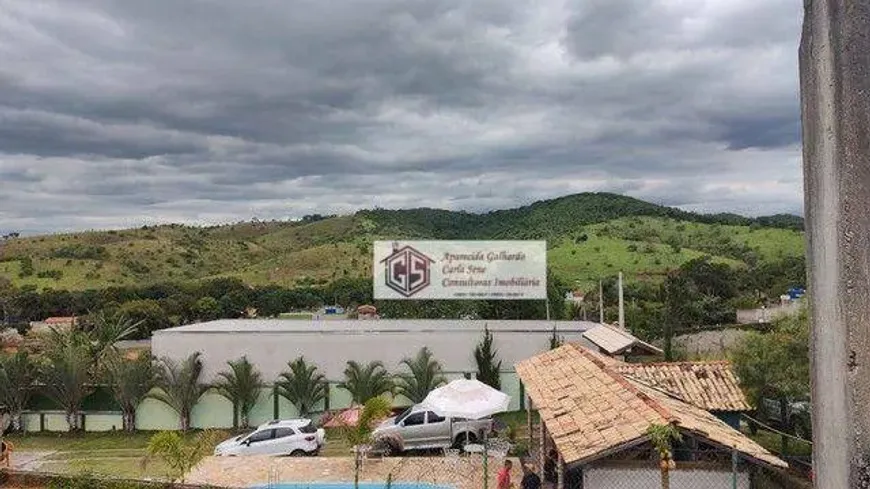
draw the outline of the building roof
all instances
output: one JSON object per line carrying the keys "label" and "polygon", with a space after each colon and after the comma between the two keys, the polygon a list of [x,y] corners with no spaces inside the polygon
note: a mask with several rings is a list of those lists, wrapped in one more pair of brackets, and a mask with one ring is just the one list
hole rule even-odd
{"label": "building roof", "polygon": [[379,319],[374,321],[346,320],[339,319],[331,320],[258,319],[223,319],[214,321],[193,324],[155,331],[154,336],[179,333],[291,333],[346,333],[389,332],[393,333],[408,332],[440,332],[454,330],[482,330],[487,327],[494,332],[552,331],[554,327],[558,330],[567,331],[583,331],[595,327],[597,323],[582,321],[509,320],[458,320]]}
{"label": "building roof", "polygon": [[648,440],[647,431],[652,424],[673,423],[681,430],[703,438],[714,444],[741,452],[747,458],[779,467],[787,466],[784,462],[747,437],[706,411],[641,382],[624,376],[616,370],[616,363],[603,362],[600,356],[577,344],[567,344],[520,362],[516,370],[564,460],[569,464],[581,464],[591,462]]}
{"label": "building roof", "polygon": [[728,361],[713,361],[711,362],[635,363],[622,363],[615,368],[622,374],[668,392],[696,406],[709,411],[747,411],[751,410],[746,398],[739,386],[739,382]]}
{"label": "building roof", "polygon": [[622,354],[632,349],[637,348],[655,354],[661,354],[662,350],[648,343],[642,341],[624,330],[604,324],[597,324],[596,326],[584,332],[583,335],[586,339],[600,348],[610,355],[617,355]]}

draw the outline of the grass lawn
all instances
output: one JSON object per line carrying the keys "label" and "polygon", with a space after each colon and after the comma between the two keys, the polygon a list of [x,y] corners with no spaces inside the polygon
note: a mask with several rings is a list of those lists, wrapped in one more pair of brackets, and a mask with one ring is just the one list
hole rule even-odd
{"label": "grass lawn", "polygon": [[[22,436],[12,436],[8,438],[15,446],[16,451],[51,451],[56,452],[46,457],[40,465],[39,470],[49,472],[71,474],[89,474],[127,478],[166,478],[168,469],[160,460],[154,460],[143,466],[147,444],[154,432],[138,432],[130,434],[121,432],[111,433],[41,433]],[[225,432],[221,439],[231,436],[230,432]],[[195,436],[194,432],[187,436]]]}
{"label": "grass lawn", "polygon": [[170,479],[169,471],[165,464],[158,460],[151,461],[143,466],[144,450],[139,455],[135,456],[112,458],[91,458],[77,458],[64,461],[50,461],[45,463],[40,467],[41,471],[56,473],[79,475],[83,474],[132,479],[150,478],[155,479]]}
{"label": "grass lawn", "polygon": [[24,435],[13,435],[7,438],[15,445],[16,451],[73,451],[77,452],[84,451],[123,449],[144,449],[147,445],[149,438],[155,433],[149,432],[139,432],[133,433],[113,432],[111,433],[78,433],[74,434],[62,433],[36,433]]}

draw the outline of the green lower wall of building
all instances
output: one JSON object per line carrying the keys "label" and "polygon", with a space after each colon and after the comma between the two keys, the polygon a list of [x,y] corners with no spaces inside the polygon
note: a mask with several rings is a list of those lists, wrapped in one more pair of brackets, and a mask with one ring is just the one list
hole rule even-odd
{"label": "green lower wall of building", "polygon": [[[196,428],[233,428],[233,408],[230,402],[213,390],[209,390],[202,397],[192,411],[191,427]],[[175,430],[180,427],[179,417],[175,411],[165,403],[149,397],[138,406],[136,417],[136,429],[146,431]],[[25,430],[31,432],[45,431],[64,432],[69,429],[64,413],[57,411],[27,412],[24,417]],[[271,386],[262,389],[257,402],[249,416],[250,426],[256,426],[276,418],[274,390]],[[102,411],[92,412],[85,411],[85,430],[98,432],[122,429],[122,418],[120,413]],[[511,396],[510,411],[522,409],[520,382],[515,373],[503,373],[500,378],[502,391]],[[344,409],[351,405],[351,394],[339,386],[340,382],[330,382],[328,410]],[[277,396],[277,418],[284,419],[298,417],[298,409],[284,397]],[[395,406],[408,406],[413,403],[402,396],[397,396],[392,400]],[[452,372],[444,375],[449,381],[466,377],[466,372]],[[326,408],[325,403],[321,402],[319,406],[315,406],[314,412],[321,412]]]}
{"label": "green lower wall of building", "polygon": [[104,432],[123,429],[123,419],[120,413],[89,413],[85,415],[85,430],[91,432]]}

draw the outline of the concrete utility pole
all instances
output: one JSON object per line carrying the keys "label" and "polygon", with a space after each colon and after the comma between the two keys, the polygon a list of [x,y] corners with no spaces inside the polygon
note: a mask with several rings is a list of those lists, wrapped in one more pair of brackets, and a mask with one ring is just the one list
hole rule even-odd
{"label": "concrete utility pole", "polygon": [[601,280],[599,280],[599,314],[600,318],[599,322],[603,324],[605,320],[604,304],[603,291],[603,285]]}
{"label": "concrete utility pole", "polygon": [[811,347],[812,375],[813,461],[816,489],[870,488],[870,382],[870,0],[805,0],[805,13],[800,51],[800,69],[809,290],[812,331]]}
{"label": "concrete utility pole", "polygon": [[619,272],[618,279],[619,306],[619,311],[618,322],[620,329],[625,329],[624,314],[624,305],[623,282],[623,276],[622,272]]}

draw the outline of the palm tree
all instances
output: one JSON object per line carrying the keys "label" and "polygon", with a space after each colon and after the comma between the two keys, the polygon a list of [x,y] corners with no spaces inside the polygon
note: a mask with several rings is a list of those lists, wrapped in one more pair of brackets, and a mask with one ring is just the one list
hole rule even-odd
{"label": "palm tree", "polygon": [[23,426],[23,412],[33,392],[34,384],[38,380],[39,368],[35,361],[24,350],[19,350],[16,354],[0,357],[0,403],[5,404],[10,413],[12,428],[15,432],[21,430]]}
{"label": "palm tree", "polygon": [[478,369],[476,379],[500,391],[500,373],[502,362],[497,359],[497,351],[493,349],[493,337],[491,332],[485,326],[484,336],[483,340],[475,347],[474,354]]}
{"label": "palm tree", "polygon": [[390,402],[382,396],[374,396],[365,402],[356,425],[352,426],[344,426],[340,429],[340,433],[346,444],[353,448],[355,456],[354,459],[354,487],[358,489],[359,485],[359,474],[364,451],[359,449],[363,446],[371,444],[374,426],[377,421],[389,415],[391,406]]}
{"label": "palm tree", "polygon": [[172,431],[165,431],[157,433],[150,438],[146,450],[146,457],[141,461],[144,468],[152,459],[159,458],[169,469],[173,481],[184,483],[185,475],[193,468],[206,456],[213,451],[215,446],[220,440],[219,432],[212,430],[205,430],[189,438]]}
{"label": "palm tree", "polygon": [[93,359],[87,346],[81,342],[82,338],[76,335],[70,335],[61,343],[52,345],[45,353],[47,364],[42,374],[45,384],[45,391],[48,397],[64,410],[70,431],[75,431],[79,429],[79,416],[84,398],[91,394],[93,390],[91,383],[93,378]]}
{"label": "palm tree", "polygon": [[328,383],[324,375],[318,372],[317,366],[307,364],[302,355],[292,362],[288,362],[289,371],[282,372],[276,384],[278,395],[285,398],[297,407],[300,417],[307,417],[314,406],[328,397]]}
{"label": "palm tree", "polygon": [[[238,360],[226,362],[230,366],[230,371],[223,371],[218,374],[219,379],[215,386],[219,394],[231,402],[234,408],[234,428],[239,425],[243,428],[249,428],[249,416],[259,397],[263,383],[261,374],[249,361],[245,355]],[[240,424],[236,418],[236,412],[240,420]]]}
{"label": "palm tree", "polygon": [[371,399],[387,393],[393,394],[394,384],[389,374],[381,361],[374,361],[363,366],[354,361],[349,361],[344,372],[345,380],[338,386],[349,391],[353,402],[362,405]]}
{"label": "palm tree", "polygon": [[90,347],[94,356],[95,362],[100,363],[105,356],[110,353],[116,351],[116,343],[128,338],[138,331],[143,321],[136,322],[130,319],[123,314],[118,314],[109,316],[102,311],[92,315],[90,328],[87,332],[90,339]]}
{"label": "palm tree", "polygon": [[410,373],[398,374],[397,379],[397,392],[415,403],[421,403],[432,390],[446,384],[448,380],[444,377],[442,367],[438,361],[434,359],[432,353],[427,347],[423,347],[414,358],[406,358],[400,363],[409,369]]}
{"label": "palm tree", "polygon": [[681,440],[681,434],[673,424],[655,424],[649,426],[647,433],[652,444],[659,453],[660,460],[661,480],[662,489],[669,489],[669,476],[670,472],[675,466],[671,450],[672,442]]}
{"label": "palm tree", "polygon": [[194,406],[209,387],[199,382],[203,367],[200,352],[195,352],[180,363],[168,358],[161,359],[157,372],[156,385],[161,390],[151,392],[147,396],[165,403],[175,410],[180,418],[180,428],[183,432],[190,428],[191,413]]}
{"label": "palm tree", "polygon": [[136,425],[136,412],[139,405],[156,384],[156,370],[151,356],[143,354],[132,360],[128,360],[117,354],[106,356],[104,364],[107,379],[115,399],[121,408],[123,429],[129,432],[135,431]]}

